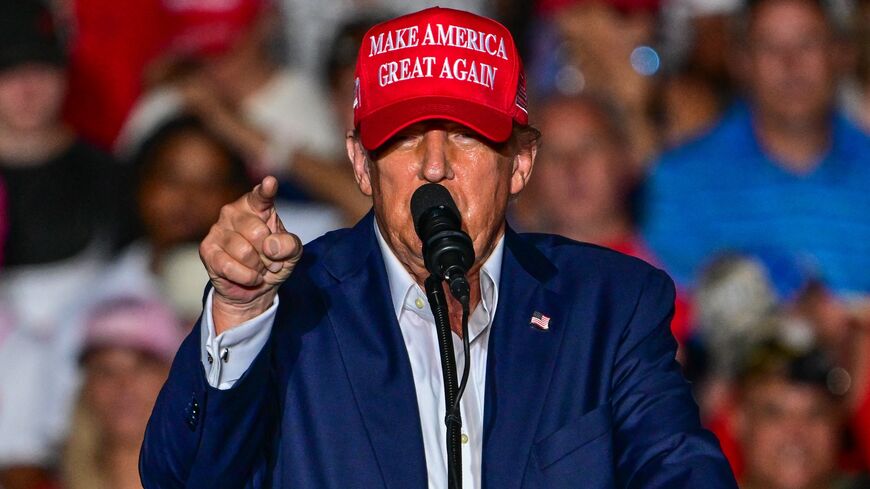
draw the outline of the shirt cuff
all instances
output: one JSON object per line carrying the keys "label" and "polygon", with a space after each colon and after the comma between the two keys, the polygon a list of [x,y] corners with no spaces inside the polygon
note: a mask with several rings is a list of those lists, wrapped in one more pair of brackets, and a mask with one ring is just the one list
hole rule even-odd
{"label": "shirt cuff", "polygon": [[276,314],[279,301],[277,294],[269,309],[259,315],[240,324],[216,336],[212,313],[214,289],[211,289],[207,297],[201,323],[201,360],[209,385],[222,390],[230,389],[239,378],[246,372],[269,338]]}

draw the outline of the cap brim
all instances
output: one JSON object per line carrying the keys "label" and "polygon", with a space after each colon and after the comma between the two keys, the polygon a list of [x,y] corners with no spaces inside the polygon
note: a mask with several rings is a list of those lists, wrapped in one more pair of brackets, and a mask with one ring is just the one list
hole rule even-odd
{"label": "cap brim", "polygon": [[462,124],[489,140],[495,142],[503,142],[508,140],[512,132],[513,118],[506,114],[493,108],[464,99],[445,97],[420,97],[401,101],[385,107],[368,115],[359,122],[360,137],[363,147],[370,151],[378,148],[403,129],[411,125],[425,120],[442,119]]}

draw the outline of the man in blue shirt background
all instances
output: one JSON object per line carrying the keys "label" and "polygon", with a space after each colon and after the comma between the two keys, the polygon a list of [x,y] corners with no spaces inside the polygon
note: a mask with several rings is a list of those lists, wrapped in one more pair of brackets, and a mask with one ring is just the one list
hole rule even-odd
{"label": "man in blue shirt background", "polygon": [[806,255],[818,265],[827,283],[839,293],[865,293],[870,291],[870,168],[870,138],[836,112],[834,95],[842,52],[833,23],[818,0],[756,0],[749,3],[740,39],[745,43],[737,65],[746,89],[746,102],[735,105],[705,136],[663,155],[652,171],[647,187],[643,228],[645,238],[677,281],[689,286],[699,267],[715,253],[723,250],[773,248]]}

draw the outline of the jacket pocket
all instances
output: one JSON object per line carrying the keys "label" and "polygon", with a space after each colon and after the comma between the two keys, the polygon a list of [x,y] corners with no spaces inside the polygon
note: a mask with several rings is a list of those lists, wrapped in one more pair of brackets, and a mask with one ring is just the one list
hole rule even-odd
{"label": "jacket pocket", "polygon": [[600,453],[599,456],[610,456],[611,446],[610,434],[612,426],[611,413],[611,407],[609,403],[605,403],[573,420],[535,443],[535,454],[540,470],[545,469],[589,444],[595,441],[606,437],[606,442],[602,448],[607,453]]}

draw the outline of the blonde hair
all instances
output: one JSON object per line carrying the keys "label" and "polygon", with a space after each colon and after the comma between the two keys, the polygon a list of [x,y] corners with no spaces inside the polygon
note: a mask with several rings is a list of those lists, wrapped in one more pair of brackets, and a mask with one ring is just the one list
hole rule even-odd
{"label": "blonde hair", "polygon": [[70,433],[63,454],[61,465],[61,474],[65,489],[110,489],[105,476],[105,462],[103,450],[102,435],[99,423],[85,398],[83,390],[79,396],[73,414]]}

